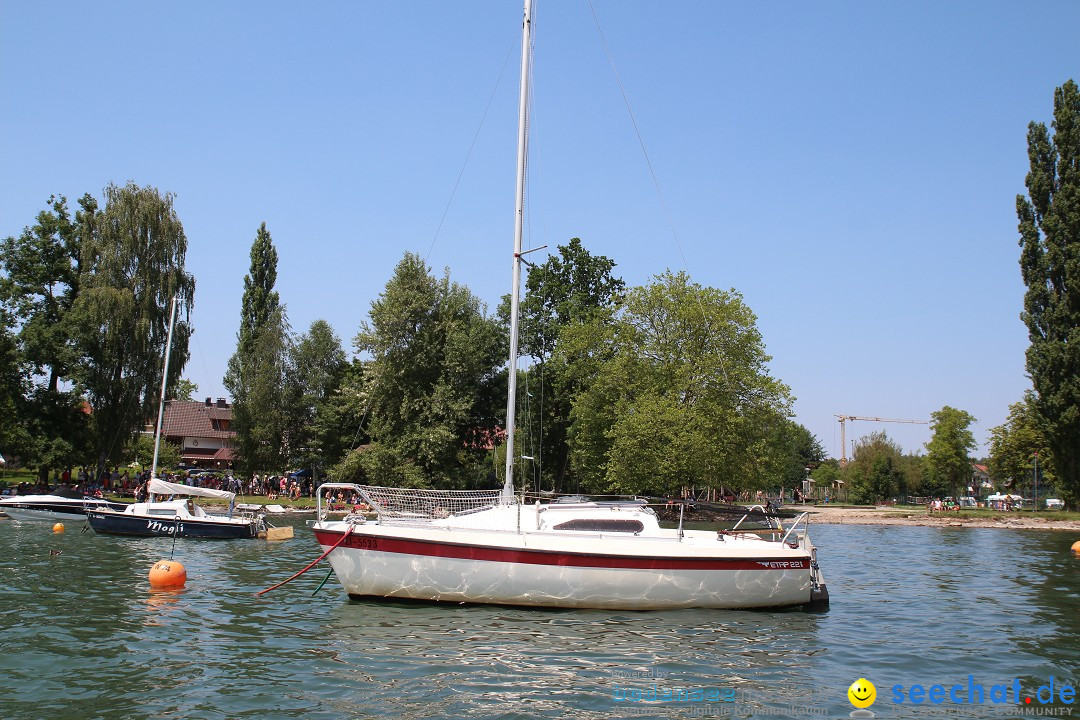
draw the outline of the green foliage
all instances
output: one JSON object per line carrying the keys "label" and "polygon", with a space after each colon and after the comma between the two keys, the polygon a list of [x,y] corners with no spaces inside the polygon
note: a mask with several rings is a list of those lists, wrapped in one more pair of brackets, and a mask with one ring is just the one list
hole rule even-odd
{"label": "green foliage", "polygon": [[99,212],[91,200],[85,198],[79,218],[81,267],[79,292],[71,311],[75,325],[70,329],[84,357],[73,376],[93,406],[92,425],[98,474],[121,454],[124,444],[154,411],[159,397],[172,298],[177,298],[179,318],[173,331],[169,386],[175,386],[188,357],[188,339],[192,330],[186,320],[192,307],[195,285],[194,278],[184,270],[187,240],[173,205],[173,196],[150,187],[141,188],[131,183],[123,187],[111,185],[105,189],[105,208]]}
{"label": "green foliage", "polygon": [[815,467],[825,459],[825,451],[819,440],[804,426],[785,417],[777,416],[774,423],[766,445],[767,452],[763,460],[766,464],[766,474],[770,486],[774,483],[789,492],[797,487],[801,489],[803,481],[807,474],[807,468]]}
{"label": "green foliage", "polygon": [[1054,92],[1054,138],[1050,137],[1044,123],[1029,123],[1027,139],[1030,169],[1025,180],[1030,199],[1018,194],[1016,202],[1021,246],[1020,266],[1026,289],[1022,317],[1028,328],[1031,345],[1026,352],[1026,366],[1034,387],[1033,405],[1048,441],[1061,492],[1071,503],[1080,499],[1080,344],[1076,335],[1080,324],[1080,202],[1080,91],[1072,79]]}
{"label": "green foliage", "polygon": [[325,465],[322,449],[324,444],[337,445],[336,440],[326,437],[327,430],[338,436],[342,431],[338,428],[330,428],[324,423],[316,423],[320,408],[328,404],[342,382],[348,365],[340,340],[326,320],[315,320],[309,330],[290,346],[286,374],[285,401],[288,408],[286,432],[291,467],[309,467]]}
{"label": "green foliage", "polygon": [[173,399],[187,401],[194,401],[198,390],[198,385],[187,379],[181,379],[176,382],[176,386],[168,397],[168,399]]}
{"label": "green foliage", "polygon": [[288,323],[274,286],[276,281],[277,253],[266,225],[261,223],[250,252],[250,272],[245,276],[237,348],[229,362],[223,383],[233,398],[233,414],[231,427],[235,432],[233,451],[238,472],[244,475],[257,471],[283,472],[287,457],[286,437],[288,408],[286,401],[286,371],[290,343]]}
{"label": "green foliage", "polygon": [[[0,415],[0,444],[8,455],[18,454],[25,466],[38,468],[40,478],[48,477],[49,469],[77,460],[86,449],[86,416],[80,412],[78,393],[61,389],[60,382],[68,380],[80,360],[79,348],[72,340],[77,324],[72,309],[79,292],[81,225],[71,221],[64,196],[49,198],[47,209],[38,214],[35,226],[25,228],[19,238],[9,237],[0,242]],[[96,203],[87,195],[81,202],[85,213],[96,211]]]}
{"label": "green foliage", "polygon": [[450,281],[448,272],[440,280],[432,277],[423,261],[416,255],[406,253],[380,297],[371,303],[370,322],[365,322],[354,342],[358,351],[371,354],[365,377],[370,405],[370,435],[380,447],[388,448],[418,466],[429,483],[457,485],[472,478],[497,427],[505,387],[499,373],[505,352],[505,335],[498,322],[487,316],[483,305],[468,289]]}
{"label": "green foliage", "polygon": [[362,428],[369,405],[369,398],[365,378],[365,364],[358,359],[342,368],[340,382],[317,407],[313,423],[314,443],[320,452],[321,464],[327,466],[335,465],[345,458],[348,453],[360,445],[368,443],[370,439]]}
{"label": "green foliage", "polygon": [[828,458],[811,471],[810,478],[815,481],[812,492],[820,499],[829,497],[832,502],[846,496],[845,485],[839,485],[840,481],[846,483],[843,472],[840,470],[838,461],[832,458]]}
{"label": "green foliage", "polygon": [[[570,469],[568,435],[572,403],[581,390],[574,373],[563,364],[550,362],[565,328],[578,326],[611,309],[624,291],[625,283],[611,274],[616,264],[605,256],[593,255],[583,248],[580,238],[572,238],[569,243],[558,247],[558,255],[552,255],[543,264],[530,269],[526,283],[526,292],[521,304],[520,338],[523,353],[536,358],[536,366],[520,384],[519,419],[527,422],[522,447],[527,447],[543,477],[538,482],[545,488],[561,490],[574,480],[568,477]],[[508,298],[502,310],[508,314]]]}
{"label": "green foliage", "polygon": [[587,489],[629,493],[674,494],[689,486],[741,488],[762,486],[770,480],[763,458],[776,423],[788,415],[791,399],[785,386],[768,375],[764,349],[754,316],[737,294],[694,285],[685,274],[667,272],[647,286],[630,290],[616,315],[597,314],[590,323],[567,330],[565,347],[555,359],[572,367],[583,390],[572,408],[572,463]]}
{"label": "green foliage", "polygon": [[972,476],[972,462],[970,455],[977,446],[969,426],[976,420],[969,413],[945,405],[942,409],[931,414],[933,436],[926,446],[928,451],[927,465],[931,481],[938,487],[947,487],[950,495],[958,498]]}
{"label": "green foliage", "polygon": [[[154,434],[140,432],[125,447],[121,463],[126,466],[136,465],[141,469],[150,469],[153,461],[154,445]],[[181,462],[182,449],[179,445],[168,442],[163,439],[158,448],[158,470],[178,468]]]}
{"label": "green foliage", "polygon": [[918,454],[910,453],[902,456],[896,464],[897,469],[902,475],[902,487],[898,489],[898,493],[901,497],[905,495],[914,495],[928,497],[945,495],[944,488],[933,487],[928,480],[926,456]]}
{"label": "green foliage", "polygon": [[430,488],[422,470],[409,458],[402,454],[399,449],[379,443],[374,443],[351,452],[331,470],[330,476],[334,482],[353,482],[361,484],[373,484],[393,487]]}
{"label": "green foliage", "polygon": [[884,431],[870,433],[856,442],[852,460],[845,469],[844,475],[847,485],[848,501],[860,504],[868,504],[883,500],[890,500],[906,494],[907,480],[900,471],[902,451],[897,443],[889,439]]}
{"label": "green foliage", "polygon": [[1047,487],[1055,484],[1054,464],[1048,441],[1039,424],[1039,418],[1034,406],[1034,395],[1029,391],[1021,402],[1010,405],[1008,418],[1003,424],[990,429],[990,455],[988,466],[991,476],[997,482],[1008,483],[1015,487],[1025,486],[1034,482],[1034,455],[1038,453],[1039,461],[1040,486]]}

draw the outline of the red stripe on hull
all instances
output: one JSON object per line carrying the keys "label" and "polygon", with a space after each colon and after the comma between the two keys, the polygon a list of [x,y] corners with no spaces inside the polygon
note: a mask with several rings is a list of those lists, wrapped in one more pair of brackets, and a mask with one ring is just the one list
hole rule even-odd
{"label": "red stripe on hull", "polygon": [[[700,558],[678,557],[631,556],[536,550],[526,550],[367,535],[358,535],[353,532],[340,547],[378,552],[484,561],[557,566],[660,570],[768,570],[809,569],[809,560],[804,558],[777,558],[763,557],[758,559],[707,557]],[[341,533],[316,530],[314,535],[321,546],[332,546],[340,539]]]}

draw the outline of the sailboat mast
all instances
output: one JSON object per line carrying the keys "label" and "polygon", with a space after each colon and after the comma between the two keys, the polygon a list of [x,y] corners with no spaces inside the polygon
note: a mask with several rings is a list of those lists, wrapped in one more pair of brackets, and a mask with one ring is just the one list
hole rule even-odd
{"label": "sailboat mast", "polygon": [[168,378],[168,371],[176,312],[176,297],[174,296],[171,303],[170,316],[164,360],[164,364],[158,415],[155,436],[154,450],[152,463],[151,478],[157,478],[156,470],[157,466],[162,428],[164,406],[166,398],[166,390]]}
{"label": "sailboat mast", "polygon": [[515,204],[515,229],[512,277],[510,346],[508,366],[509,373],[506,428],[507,440],[503,497],[508,499],[514,496],[514,431],[515,427],[519,316],[521,261],[524,217],[525,179],[527,155],[528,109],[528,95],[530,75],[530,61],[532,0],[525,0],[524,5],[519,101],[519,117],[517,163],[517,178]]}

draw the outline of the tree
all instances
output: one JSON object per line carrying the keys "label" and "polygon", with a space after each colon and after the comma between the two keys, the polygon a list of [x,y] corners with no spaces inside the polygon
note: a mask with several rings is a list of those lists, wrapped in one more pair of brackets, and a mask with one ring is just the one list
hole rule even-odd
{"label": "tree", "polygon": [[796,487],[801,489],[803,481],[807,475],[807,469],[815,467],[825,459],[825,451],[819,440],[804,426],[786,417],[777,416],[767,444],[769,453],[766,459],[769,464],[768,478],[789,493]]}
{"label": "tree", "polygon": [[286,373],[287,431],[290,460],[294,466],[307,467],[323,464],[322,447],[324,438],[320,436],[327,428],[315,422],[321,407],[328,403],[344,378],[347,362],[340,340],[326,320],[315,320],[307,332],[291,345]]}
{"label": "tree", "polygon": [[1055,484],[1054,462],[1048,441],[1039,424],[1039,418],[1035,409],[1033,394],[1028,392],[1022,401],[1010,405],[1008,417],[1004,423],[990,430],[990,456],[987,466],[993,479],[1014,487],[1034,480],[1034,458],[1038,453],[1039,463],[1040,485],[1050,486]]}
{"label": "tree", "polygon": [[1033,405],[1049,445],[1061,492],[1072,503],[1080,498],[1080,344],[1077,340],[1077,329],[1080,325],[1080,208],[1080,91],[1072,79],[1054,92],[1054,138],[1050,137],[1043,123],[1029,123],[1027,139],[1030,168],[1025,181],[1030,199],[1018,194],[1016,202],[1021,246],[1020,266],[1026,289],[1023,315],[1031,343],[1026,354],[1026,366],[1034,388]]}
{"label": "tree", "polygon": [[931,413],[932,420],[931,424],[932,438],[926,445],[928,451],[927,460],[928,467],[932,480],[940,486],[948,487],[953,498],[959,497],[961,487],[965,488],[973,473],[970,454],[976,447],[976,443],[969,427],[976,419],[968,413],[945,405],[941,410]]}
{"label": "tree", "polygon": [[396,456],[415,464],[429,483],[459,485],[473,482],[482,470],[478,462],[494,439],[505,389],[501,371],[505,349],[505,336],[498,322],[487,316],[484,306],[467,288],[451,282],[447,271],[441,279],[432,277],[422,259],[408,252],[398,264],[384,291],[372,303],[369,322],[364,322],[354,342],[359,353],[370,353],[372,359],[365,372],[370,411],[369,431],[375,443],[392,448]]}
{"label": "tree", "polygon": [[551,482],[541,479],[542,484],[557,490],[563,488],[569,468],[568,433],[572,403],[581,390],[573,376],[560,372],[564,366],[550,363],[563,329],[587,322],[599,312],[613,307],[624,290],[624,281],[611,275],[616,263],[606,257],[589,253],[578,238],[572,238],[567,245],[559,245],[557,255],[550,256],[543,264],[529,270],[526,285],[526,293],[521,304],[521,345],[523,352],[537,359],[536,371],[528,374],[526,383],[518,383],[524,392],[524,416],[532,433],[525,434],[537,447],[532,451],[542,475],[548,476]]}
{"label": "tree", "polygon": [[856,503],[865,504],[895,498],[899,495],[906,495],[907,482],[900,471],[902,452],[900,445],[890,439],[884,431],[870,433],[856,442],[852,460],[845,469],[844,474],[849,500]]}
{"label": "tree", "polygon": [[791,399],[787,387],[767,374],[768,358],[753,314],[735,291],[725,292],[692,283],[685,273],[658,275],[650,285],[630,290],[616,314],[598,314],[590,323],[568,330],[556,359],[571,368],[583,390],[573,405],[571,434],[572,462],[587,489],[631,493],[677,494],[687,487],[762,487],[768,482],[767,445],[776,423],[790,414]]}
{"label": "tree", "polygon": [[[25,228],[19,237],[7,237],[0,245],[0,314],[3,336],[0,340],[0,372],[4,373],[0,401],[4,407],[0,424],[0,441],[10,454],[18,453],[26,466],[37,467],[40,479],[47,479],[50,467],[71,466],[85,450],[87,416],[82,412],[79,394],[60,384],[68,382],[80,359],[79,348],[73,340],[77,326],[72,310],[78,295],[82,270],[79,225],[71,220],[64,196],[49,198],[47,209],[39,213],[34,226]],[[83,211],[76,218],[96,212],[96,203],[87,195],[80,201]]]}
{"label": "tree", "polygon": [[287,356],[290,341],[286,315],[275,289],[278,255],[264,221],[260,226],[250,252],[250,271],[244,278],[240,328],[237,337],[237,348],[230,360],[223,383],[233,398],[232,428],[235,432],[234,450],[238,470],[244,474],[255,471],[282,470],[286,459],[285,433],[286,429],[285,380]]}
{"label": "tree", "polygon": [[168,399],[173,399],[187,401],[194,401],[198,390],[198,385],[187,379],[179,379],[177,383]]}
{"label": "tree", "polygon": [[85,392],[93,410],[92,427],[99,476],[109,461],[118,459],[127,440],[155,413],[160,391],[171,301],[178,299],[178,317],[173,334],[168,385],[175,387],[188,357],[188,341],[191,329],[187,321],[193,304],[195,279],[184,270],[187,240],[173,205],[173,196],[148,186],[141,188],[132,183],[122,187],[111,185],[105,189],[105,208],[99,213],[87,202],[80,219],[82,269],[79,292],[72,309],[75,326],[72,330],[84,358],[73,375]]}
{"label": "tree", "polygon": [[[370,441],[364,428],[369,402],[368,388],[366,378],[366,364],[357,358],[343,368],[339,383],[322,403],[317,406],[313,429],[316,446],[320,451],[323,463],[328,466],[341,462],[351,451]],[[347,476],[334,469],[333,476],[339,480]]]}
{"label": "tree", "polygon": [[29,444],[25,431],[18,421],[21,416],[20,408],[23,404],[26,383],[25,376],[18,351],[17,337],[13,331],[14,320],[1,302],[0,305],[0,453],[5,452],[9,455],[13,455],[13,451],[20,450]]}
{"label": "tree", "polygon": [[[154,450],[154,435],[147,433],[138,433],[125,449],[123,460],[124,464],[128,465],[134,463],[143,468],[148,468],[152,465]],[[168,442],[163,437],[158,450],[158,468],[177,468],[181,462],[182,454],[182,448],[178,445]]]}

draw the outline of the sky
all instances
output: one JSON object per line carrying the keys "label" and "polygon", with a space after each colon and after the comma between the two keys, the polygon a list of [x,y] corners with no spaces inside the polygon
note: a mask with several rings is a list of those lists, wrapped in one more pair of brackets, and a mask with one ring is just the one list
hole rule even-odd
{"label": "sky", "polygon": [[[1080,76],[1080,4],[1071,0],[912,2],[645,2],[641,0],[541,0],[535,10],[533,103],[526,239],[536,262],[573,237],[616,262],[616,273],[634,287],[667,270],[685,270],[701,285],[737,290],[758,318],[774,374],[792,389],[796,419],[814,433],[830,456],[841,454],[838,414],[924,420],[946,405],[969,411],[981,455],[989,435],[1028,388],[1015,197],[1025,191],[1027,123],[1051,123],[1053,89]],[[243,282],[257,228],[265,221],[279,254],[277,288],[295,333],[328,320],[347,349],[404,252],[416,252],[495,308],[510,288],[521,1],[183,2],[30,3],[0,0],[0,237],[19,234],[56,193],[70,200],[130,181],[171,193],[188,239],[187,268],[197,279],[190,358],[183,376],[199,385],[198,397],[226,395],[221,379],[236,342]],[[847,441],[883,430],[907,452],[925,452],[928,425],[849,422]]]}

